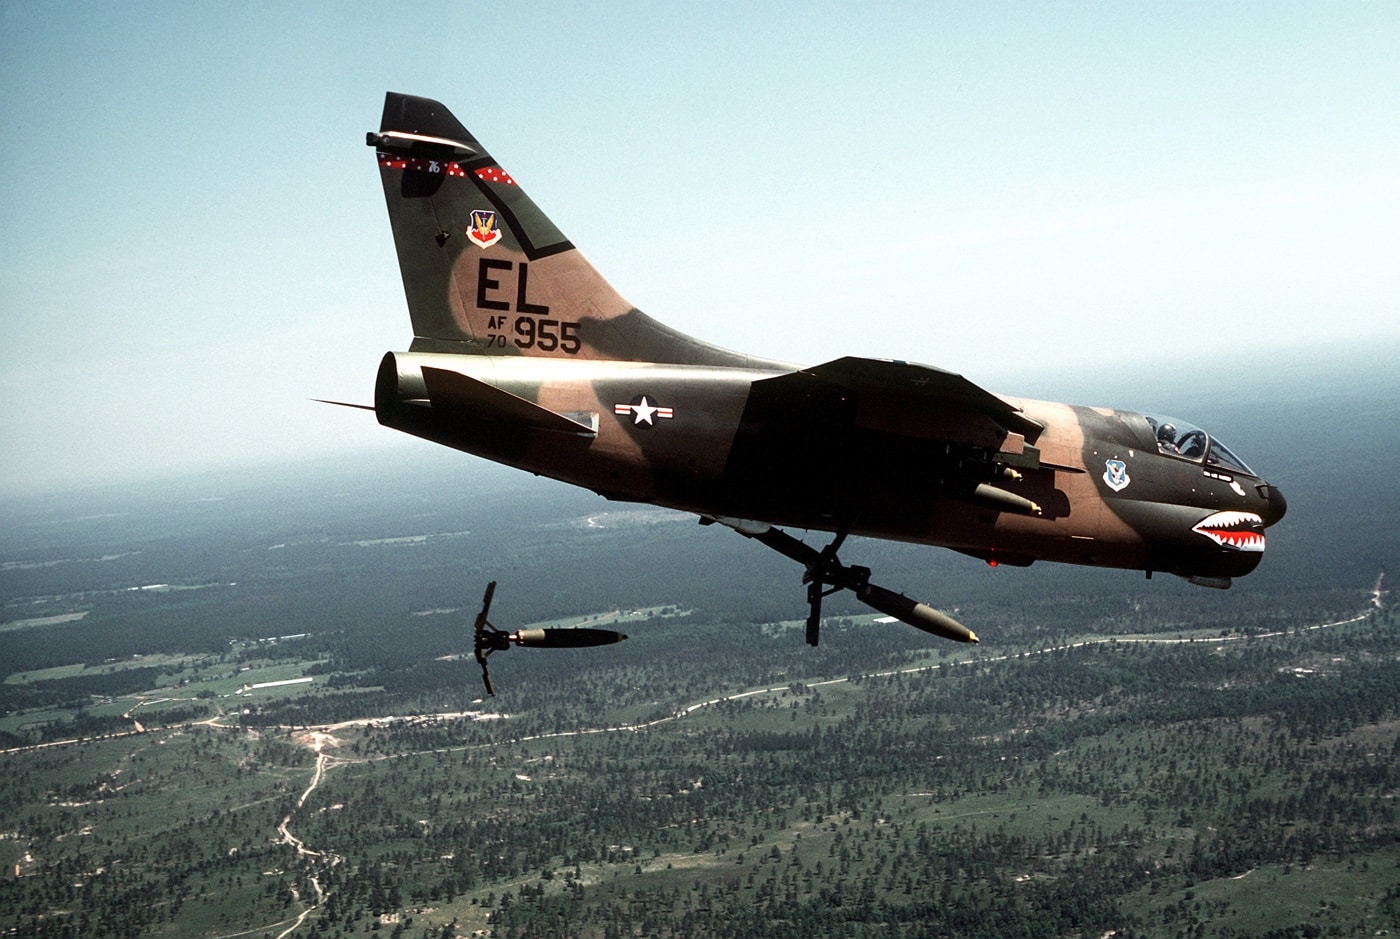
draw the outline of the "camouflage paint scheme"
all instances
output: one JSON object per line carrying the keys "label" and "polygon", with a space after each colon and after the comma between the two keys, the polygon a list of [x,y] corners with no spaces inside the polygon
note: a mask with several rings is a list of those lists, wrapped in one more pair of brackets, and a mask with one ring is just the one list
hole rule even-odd
{"label": "camouflage paint scheme", "polygon": [[1157,440],[1167,420],[1124,411],[996,396],[951,372],[904,362],[850,357],[807,368],[724,350],[676,332],[635,309],[609,285],[444,106],[429,99],[389,93],[379,132],[366,135],[378,161],[415,335],[409,351],[385,355],[376,381],[375,410],[382,425],[595,491],[610,499],[657,504],[728,523],[746,533],[778,525],[949,547],[994,563],[1027,564],[1039,560],[1175,573],[1214,587],[1253,570],[1262,557],[1265,528],[1281,519],[1287,506],[1281,493],[1198,428],[1189,452]]}

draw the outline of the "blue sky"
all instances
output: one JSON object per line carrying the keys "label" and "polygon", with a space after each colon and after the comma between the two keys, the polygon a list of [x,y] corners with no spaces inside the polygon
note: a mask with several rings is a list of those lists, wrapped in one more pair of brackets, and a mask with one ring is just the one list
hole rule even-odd
{"label": "blue sky", "polygon": [[389,88],[443,100],[622,293],[655,317],[718,344],[805,363],[854,354],[927,361],[1014,395],[1018,376],[1058,371],[1102,374],[1105,405],[1118,384],[1151,368],[1192,372],[1214,362],[1266,370],[1270,357],[1333,342],[1400,340],[1400,7],[1390,4],[981,3],[926,4],[47,3],[0,1],[0,113],[11,140],[9,171],[0,182],[0,492],[424,444],[379,428],[369,415],[310,403],[312,396],[368,402],[378,357],[409,342],[409,325],[372,153],[363,144]]}

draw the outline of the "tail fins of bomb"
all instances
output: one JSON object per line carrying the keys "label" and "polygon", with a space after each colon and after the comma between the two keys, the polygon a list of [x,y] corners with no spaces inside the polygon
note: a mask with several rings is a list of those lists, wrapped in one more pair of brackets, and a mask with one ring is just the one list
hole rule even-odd
{"label": "tail fins of bomb", "polygon": [[592,628],[549,629],[538,628],[522,629],[510,634],[489,622],[489,612],[497,583],[493,581],[488,584],[483,597],[483,605],[474,622],[474,655],[482,670],[483,684],[488,695],[494,696],[495,692],[487,659],[492,652],[508,650],[512,644],[524,647],[543,648],[579,648],[613,644],[629,638],[624,634],[615,631]]}

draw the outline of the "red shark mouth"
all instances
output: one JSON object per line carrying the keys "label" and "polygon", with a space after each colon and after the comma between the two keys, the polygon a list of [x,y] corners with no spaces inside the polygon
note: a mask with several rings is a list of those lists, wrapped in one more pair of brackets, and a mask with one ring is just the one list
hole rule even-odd
{"label": "red shark mouth", "polygon": [[1238,511],[1223,511],[1212,514],[1195,525],[1192,530],[1212,540],[1222,547],[1245,552],[1264,552],[1266,543],[1262,518],[1256,514]]}

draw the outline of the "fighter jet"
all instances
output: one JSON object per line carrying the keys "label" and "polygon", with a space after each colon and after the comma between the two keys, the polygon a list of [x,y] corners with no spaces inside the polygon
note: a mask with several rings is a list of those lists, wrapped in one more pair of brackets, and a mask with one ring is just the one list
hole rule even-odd
{"label": "fighter jet", "polygon": [[[1267,528],[1285,516],[1285,497],[1214,436],[1185,421],[1153,414],[1023,399],[990,392],[958,374],[913,362],[848,356],[809,367],[745,355],[683,335],[639,311],[614,290],[468,130],[438,101],[389,92],[378,131],[366,134],[379,168],[414,332],[408,351],[386,353],[377,372],[373,410],[382,425],[511,466],[592,490],[608,499],[664,506],[730,527],[804,565],[808,604],[807,642],[817,644],[823,596],[846,588],[881,612],[937,635],[975,643],[975,634],[945,614],[871,583],[869,569],[843,563],[837,553],[849,535],[947,547],[996,565],[1026,566],[1038,560],[1174,574],[1200,585],[1223,588],[1260,564]],[[831,534],[824,548],[813,547],[783,529]]]}

